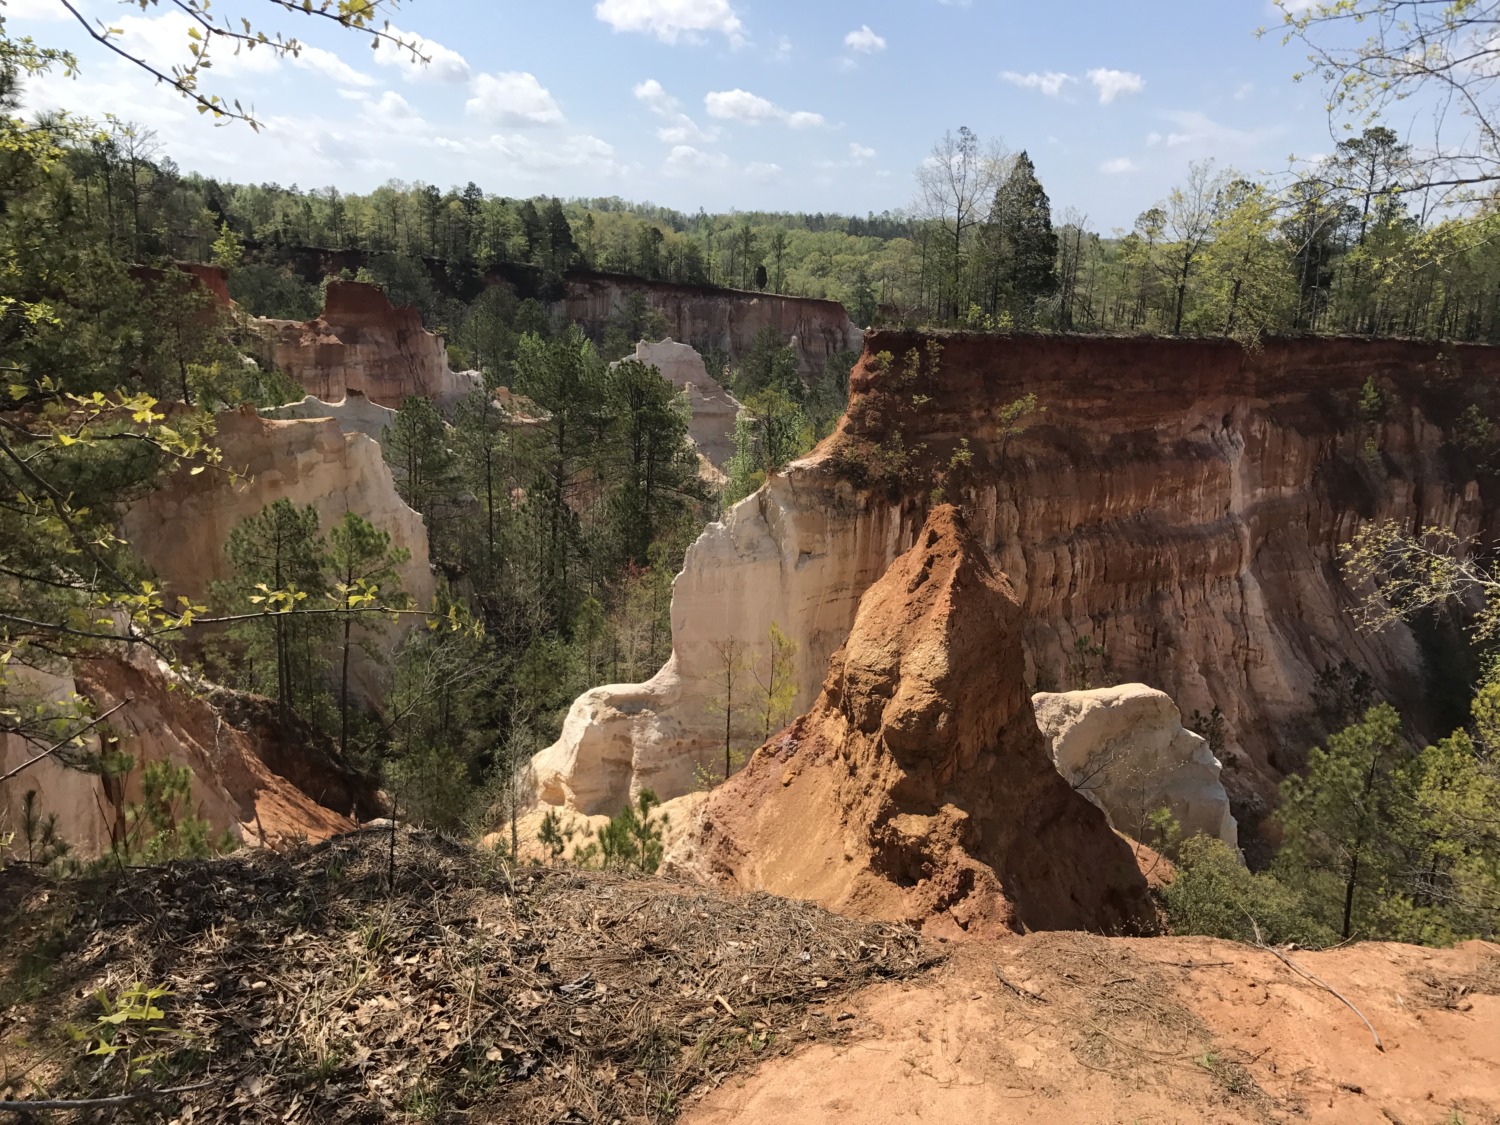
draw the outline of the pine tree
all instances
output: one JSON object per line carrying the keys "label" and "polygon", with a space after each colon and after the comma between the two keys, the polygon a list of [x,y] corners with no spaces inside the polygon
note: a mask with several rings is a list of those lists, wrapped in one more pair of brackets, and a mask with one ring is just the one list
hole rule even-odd
{"label": "pine tree", "polygon": [[1304,888],[1324,921],[1348,939],[1378,912],[1380,894],[1389,891],[1400,862],[1398,829],[1413,799],[1413,760],[1402,740],[1399,714],[1386,703],[1370,709],[1362,721],[1330,737],[1326,748],[1312,749],[1305,774],[1288,778],[1282,788],[1283,803],[1276,815],[1286,839],[1277,868],[1287,883]]}
{"label": "pine tree", "polygon": [[381,446],[386,461],[390,464],[399,494],[406,503],[424,518],[435,554],[445,554],[448,548],[448,522],[457,489],[457,472],[449,442],[448,428],[430,399],[410,395],[403,400],[392,424],[382,433]]}
{"label": "pine tree", "polygon": [[328,561],[333,587],[330,595],[341,611],[338,616],[341,631],[339,700],[339,729],[340,751],[347,758],[349,729],[349,680],[353,630],[357,619],[366,630],[378,629],[378,622],[368,614],[370,610],[379,607],[394,609],[404,608],[409,601],[402,589],[399,568],[410,560],[410,551],[392,547],[389,533],[376,528],[368,521],[352,512],[346,512],[344,519],[329,535]]}
{"label": "pine tree", "polygon": [[268,638],[274,674],[274,693],[283,721],[288,721],[302,703],[305,707],[314,698],[323,677],[322,644],[327,637],[329,619],[305,612],[318,606],[326,589],[327,554],[316,511],[312,506],[299,509],[283,497],[231,531],[224,551],[237,572],[233,580],[216,585],[216,598],[231,611],[261,611],[264,616],[235,626],[230,635],[245,644],[253,684],[257,684]]}
{"label": "pine tree", "polygon": [[575,563],[583,551],[577,516],[571,504],[583,489],[594,485],[593,461],[607,428],[604,368],[592,345],[576,326],[552,342],[530,334],[520,340],[515,367],[515,389],[536,404],[543,414],[528,435],[527,453],[533,469],[527,494],[538,587],[552,623],[568,630],[577,596]]}
{"label": "pine tree", "polygon": [[688,439],[688,411],[685,403],[656,369],[630,359],[614,365],[607,374],[606,404],[611,419],[610,434],[619,471],[613,475],[616,489],[612,499],[617,541],[624,555],[638,566],[648,565],[650,547],[661,531],[682,517],[691,502],[702,497],[697,457]]}
{"label": "pine tree", "polygon": [[984,234],[988,263],[989,285],[988,302],[991,313],[1007,312],[1014,324],[1028,328],[1033,322],[1036,302],[1057,292],[1058,282],[1056,271],[1058,240],[1051,221],[1050,202],[1027,153],[1023,150],[1013,161],[1008,172],[998,186]]}

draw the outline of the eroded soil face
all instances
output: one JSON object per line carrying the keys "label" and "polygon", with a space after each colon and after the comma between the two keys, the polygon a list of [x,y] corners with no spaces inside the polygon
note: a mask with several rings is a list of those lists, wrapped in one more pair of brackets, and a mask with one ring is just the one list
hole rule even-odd
{"label": "eroded soil face", "polygon": [[853,1003],[858,1038],[848,1043],[815,1046],[764,1065],[747,1079],[731,1079],[683,1116],[692,1125],[748,1121],[795,1121],[805,1125],[886,1125],[898,1122],[1145,1123],[1327,1122],[1342,1125],[1479,1125],[1500,1119],[1500,948],[1476,943],[1447,951],[1371,943],[1325,953],[1290,952],[1295,964],[1346,996],[1373,1023],[1384,1050],[1350,1007],[1264,950],[1208,939],[1111,939],[1056,933],[960,947],[950,962],[920,979],[870,988]]}

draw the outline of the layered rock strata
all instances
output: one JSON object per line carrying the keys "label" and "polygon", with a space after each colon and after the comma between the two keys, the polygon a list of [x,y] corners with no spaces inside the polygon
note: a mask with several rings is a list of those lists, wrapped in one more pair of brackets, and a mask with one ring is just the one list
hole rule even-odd
{"label": "layered rock strata", "polygon": [[1236,847],[1238,840],[1237,827],[1221,778],[1222,766],[1203,737],[1184,728],[1179,709],[1167,694],[1137,683],[1106,688],[1064,693],[1040,693],[1031,698],[1037,721],[1058,772],[1081,793],[1104,810],[1117,830],[1141,839],[1153,810],[1168,809],[1185,835],[1205,834]]}
{"label": "layered rock strata", "polygon": [[478,372],[453,372],[442,338],[426,330],[415,307],[393,308],[379,286],[333,279],[328,283],[322,316],[308,322],[261,320],[269,339],[271,361],[313,396],[329,403],[357,393],[382,406],[396,408],[408,396],[425,397],[445,408],[483,385]]}
{"label": "layered rock strata", "polygon": [[811,711],[756,752],[745,768],[709,794],[697,817],[695,873],[743,888],[812,900],[839,912],[918,925],[933,933],[990,936],[1013,930],[1051,928],[1133,932],[1153,928],[1145,883],[1125,842],[1111,831],[1104,816],[1060,778],[1046,752],[1023,680],[1020,607],[1005,576],[996,571],[954,507],[934,508],[916,543],[864,594],[847,644],[833,656],[821,695]]}
{"label": "layered rock strata", "polygon": [[[1456,440],[1469,406],[1492,418],[1500,407],[1500,349],[1344,339],[1269,340],[1254,353],[1226,341],[873,333],[851,380],[851,407],[837,434],[709,528],[691,549],[673,591],[673,658],[651,682],[589,691],[572,707],[561,739],[534,763],[540,798],[592,812],[612,811],[643,785],[667,797],[689,790],[696,764],[714,765],[723,719],[709,708],[717,643],[737,637],[763,662],[773,620],[797,643],[798,709],[810,706],[828,659],[846,638],[861,594],[914,539],[937,485],[963,505],[975,533],[1010,578],[1023,605],[1028,680],[1046,691],[1076,683],[1079,659],[1091,660],[1093,682],[1142,682],[1166,691],[1187,714],[1220,708],[1226,721],[1225,784],[1242,822],[1265,812],[1280,776],[1324,733],[1312,696],[1317,674],[1349,659],[1430,734],[1456,719],[1434,712],[1424,673],[1439,655],[1405,627],[1362,633],[1351,613],[1359,597],[1339,577],[1338,546],[1363,524],[1392,518],[1409,527],[1437,524],[1489,541],[1496,535],[1496,484]],[[1014,425],[1005,408],[1029,393],[1045,411]],[[1360,408],[1367,384],[1378,392],[1379,412]]]}
{"label": "layered rock strata", "polygon": [[566,280],[566,293],[554,309],[565,318],[598,335],[610,319],[626,311],[631,294],[637,294],[666,318],[672,338],[699,347],[720,349],[736,359],[746,353],[760,330],[773,326],[784,338],[793,338],[803,375],[819,375],[835,353],[860,351],[864,332],[852,323],[844,306],[834,301],[649,281],[605,274],[570,274]]}

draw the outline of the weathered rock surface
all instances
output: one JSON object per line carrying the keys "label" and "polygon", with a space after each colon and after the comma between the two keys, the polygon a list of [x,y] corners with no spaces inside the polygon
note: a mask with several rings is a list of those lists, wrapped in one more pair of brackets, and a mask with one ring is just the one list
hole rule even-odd
{"label": "weathered rock surface", "polygon": [[446,407],[483,385],[478,372],[452,372],[443,339],[426,330],[415,307],[393,308],[379,286],[333,279],[327,286],[323,315],[310,322],[261,320],[269,335],[272,361],[313,396],[330,403],[358,392],[379,405],[395,408],[408,396],[424,397]]}
{"label": "weathered rock surface", "polygon": [[566,319],[583,325],[588,332],[600,333],[610,318],[624,311],[630,294],[638,293],[667,319],[672,338],[697,347],[716,347],[737,358],[746,353],[758,332],[771,325],[786,337],[794,337],[803,374],[820,374],[835,353],[860,350],[863,334],[839,302],[642,280],[615,275],[574,273],[567,276],[565,297],[555,307]]}
{"label": "weathered rock surface", "polygon": [[[56,830],[77,858],[92,858],[108,852],[127,833],[126,806],[141,801],[141,781],[146,765],[164,761],[193,771],[189,811],[208,823],[215,837],[226,832],[245,843],[276,846],[307,839],[319,840],[354,827],[353,816],[370,796],[349,774],[302,743],[293,746],[248,714],[229,722],[222,711],[169,681],[144,652],[129,659],[117,653],[81,661],[71,673],[53,675],[25,669],[18,686],[30,702],[60,703],[76,697],[92,703],[95,714],[103,714],[124,703],[109,719],[112,749],[133,756],[137,766],[122,779],[104,779],[96,772],[72,767],[56,757],[40,761],[0,789],[0,822],[13,828],[21,823],[21,805],[26,791],[36,791],[36,810],[42,818],[56,814]],[[15,736],[0,736],[0,772],[7,772],[36,756],[40,748]],[[100,748],[97,736],[90,735],[86,751],[96,754]],[[11,852],[25,857],[25,842],[18,839]]]}
{"label": "weathered rock surface", "polygon": [[[400,570],[403,587],[418,608],[428,608],[436,591],[423,518],[401,500],[378,443],[363,433],[345,433],[332,417],[286,420],[263,419],[248,407],[218,416],[216,440],[223,452],[222,471],[208,471],[192,477],[185,469],[166,479],[159,488],[129,507],[122,521],[127,538],[172,594],[203,600],[213,582],[231,577],[232,569],[223,547],[232,529],[278,499],[315,507],[326,534],[351,511],[390,534],[393,545],[410,551],[410,559]],[[378,678],[367,660],[355,658],[353,682],[362,700],[378,698]],[[414,626],[409,618],[383,633],[378,643],[392,647]]]}
{"label": "weathered rock surface", "polygon": [[[1479,478],[1451,440],[1458,416],[1472,402],[1491,416],[1500,408],[1500,348],[1343,339],[1268,340],[1257,353],[1219,341],[956,335],[940,336],[941,358],[905,386],[900,362],[887,367],[874,360],[884,350],[900,357],[929,343],[920,334],[876,332],[851,380],[851,410],[836,436],[711,526],[690,551],[673,591],[673,658],[647,684],[594,690],[575,705],[562,739],[535,762],[541,798],[590,810],[589,797],[614,808],[643,784],[667,798],[690,788],[695,763],[713,763],[723,720],[708,709],[715,641],[738,637],[765,659],[767,627],[775,620],[797,644],[798,709],[810,705],[827,660],[846,638],[860,595],[915,538],[940,475],[948,498],[962,501],[975,533],[1009,576],[1023,605],[1029,681],[1042,689],[1066,684],[1082,636],[1105,649],[1093,679],[1149,683],[1166,691],[1186,713],[1223,710],[1227,737],[1225,782],[1242,825],[1265,812],[1281,774],[1323,733],[1311,696],[1316,674],[1349,658],[1429,734],[1459,720],[1434,712],[1423,678],[1429,655],[1410,629],[1360,633],[1349,612],[1357,600],[1338,575],[1336,549],[1363,523],[1391,518],[1495,539],[1499,509],[1493,478]],[[871,479],[869,452],[899,433],[909,456],[899,479]],[[1029,392],[1047,409],[1018,435],[1007,435],[1000,411]],[[1383,420],[1367,421],[1357,403],[1368,378],[1387,401]],[[969,466],[949,471],[961,439],[968,440]]]}
{"label": "weathered rock surface", "polygon": [[345,434],[360,433],[378,441],[397,416],[397,410],[374,403],[359,392],[350,392],[346,398],[333,402],[326,402],[314,396],[308,396],[297,402],[274,407],[263,408],[258,412],[264,417],[282,420],[333,418]]}
{"label": "weathered rock surface", "polygon": [[1103,814],[1062,780],[1047,755],[1023,680],[1020,607],[1005,577],[996,571],[954,507],[934,508],[915,545],[863,596],[848,642],[833,658],[821,696],[811,711],[755,753],[745,768],[709,794],[698,820],[696,871],[737,886],[812,900],[838,912],[920,925],[931,932],[991,936],[1010,930],[1049,928],[1138,931],[1154,927],[1145,883],[1126,844],[1110,829]]}
{"label": "weathered rock surface", "polygon": [[720,383],[708,374],[701,355],[693,347],[670,340],[657,343],[639,342],[632,358],[648,366],[655,367],[670,384],[687,394],[691,413],[689,434],[700,452],[714,468],[722,470],[735,452],[735,430],[740,404]]}
{"label": "weathered rock surface", "polygon": [[1169,808],[1185,835],[1205,834],[1236,846],[1237,828],[1221,778],[1221,766],[1202,737],[1184,728],[1178,708],[1168,695],[1139,683],[1064,693],[1038,693],[1031,698],[1037,721],[1057,770],[1077,790],[1106,812],[1117,830],[1141,839],[1147,816],[1156,809]]}

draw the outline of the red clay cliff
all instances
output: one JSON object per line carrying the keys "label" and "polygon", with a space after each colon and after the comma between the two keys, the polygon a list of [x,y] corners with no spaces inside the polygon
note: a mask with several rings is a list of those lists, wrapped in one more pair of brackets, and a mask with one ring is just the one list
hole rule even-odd
{"label": "red clay cliff", "polygon": [[740,886],[814,901],[839,912],[916,924],[935,934],[989,936],[1032,929],[1084,929],[1113,933],[1150,931],[1154,922],[1143,879],[1126,844],[1110,830],[1102,813],[1066,784],[1047,756],[1024,683],[1020,609],[1007,578],[996,570],[954,507],[933,510],[916,543],[864,595],[848,643],[834,656],[821,696],[811,711],[757,752],[743,771],[708,795],[694,845],[698,872]]}

